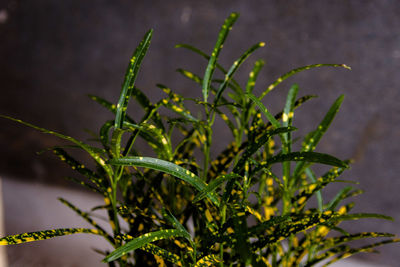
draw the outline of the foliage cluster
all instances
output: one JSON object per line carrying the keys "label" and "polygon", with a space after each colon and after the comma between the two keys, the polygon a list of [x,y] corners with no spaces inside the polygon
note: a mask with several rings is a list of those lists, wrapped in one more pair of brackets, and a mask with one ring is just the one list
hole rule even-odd
{"label": "foliage cluster", "polygon": [[[315,96],[309,95],[297,97],[299,89],[296,84],[290,88],[282,112],[272,115],[262,102],[264,97],[286,79],[301,71],[324,66],[350,68],[342,64],[318,64],[297,68],[281,76],[257,97],[253,92],[256,80],[264,64],[262,60],[256,60],[243,89],[233,77],[244,61],[257,49],[265,45],[260,41],[246,51],[226,71],[217,61],[226,38],[238,16],[233,12],[224,22],[211,56],[190,45],[177,45],[205,58],[208,62],[203,78],[185,69],[178,69],[179,73],[199,84],[202,90],[202,99],[186,98],[162,84],[157,85],[166,96],[154,104],[135,84],[140,65],[149,47],[153,31],[148,31],[134,52],[127,69],[119,101],[115,104],[96,96],[89,97],[114,113],[116,118],[105,122],[96,138],[97,145],[91,145],[53,131],[47,130],[11,117],[4,117],[71,142],[70,147],[54,147],[51,151],[83,177],[72,180],[104,197],[104,203],[90,211],[83,211],[65,199],[59,199],[90,224],[93,228],[56,229],[9,236],[0,239],[0,245],[17,244],[71,234],[82,233],[102,235],[115,250],[102,252],[110,266],[311,266],[327,259],[326,265],[359,252],[372,252],[376,246],[397,241],[391,234],[374,232],[349,233],[338,225],[343,221],[365,218],[392,219],[380,214],[351,213],[354,203],[347,200],[362,192],[348,185],[327,202],[320,191],[332,182],[345,182],[338,179],[349,163],[326,154],[313,152],[334,118],[343,100],[341,95],[331,106],[321,122],[314,130],[304,137],[299,151],[294,151],[293,125],[294,111]],[[232,142],[216,156],[210,154],[213,143],[215,121],[218,116],[227,125],[226,130],[232,137]],[[71,156],[70,149],[79,149],[88,153],[96,164],[96,169],[90,169]],[[128,101],[134,99],[145,115],[137,121],[127,114]],[[111,231],[98,224],[92,212],[99,209],[107,210]],[[362,247],[352,247],[349,241],[378,237],[387,237]],[[314,170],[317,163],[330,166],[327,172],[319,176]],[[204,109],[203,114],[195,115],[188,107],[188,102]],[[137,138],[144,140],[150,150],[140,151],[136,145]],[[213,79],[216,69],[222,73],[223,79]]]}

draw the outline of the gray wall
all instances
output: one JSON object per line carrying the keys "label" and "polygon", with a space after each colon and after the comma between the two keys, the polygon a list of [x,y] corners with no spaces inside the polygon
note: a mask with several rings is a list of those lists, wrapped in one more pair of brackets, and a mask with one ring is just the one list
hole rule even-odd
{"label": "gray wall", "polygon": [[[200,88],[181,77],[174,70],[183,66],[201,75],[207,62],[190,52],[173,48],[176,43],[194,44],[205,51],[211,50],[221,23],[230,12],[238,11],[241,15],[226,43],[220,61],[228,66],[248,47],[258,41],[265,41],[267,46],[255,54],[249,62],[262,57],[267,63],[260,76],[256,90],[258,94],[279,75],[295,67],[316,63],[347,63],[353,70],[323,68],[302,73],[284,83],[265,100],[272,111],[280,111],[289,86],[296,81],[300,87],[300,94],[319,94],[319,98],[303,109],[295,119],[295,125],[309,131],[317,124],[331,103],[341,94],[346,95],[341,111],[317,151],[330,153],[342,158],[356,158],[353,168],[344,176],[360,182],[360,188],[367,192],[358,198],[358,211],[381,212],[395,217],[397,223],[374,221],[358,223],[365,229],[400,233],[396,226],[400,220],[398,205],[400,147],[397,142],[400,134],[400,76],[396,75],[400,65],[400,2],[387,0],[365,1],[263,1],[259,0],[239,1],[148,1],[79,1],[65,0],[17,1],[0,1],[0,79],[1,83],[0,114],[8,114],[76,137],[87,138],[84,128],[96,131],[103,120],[111,118],[109,114],[88,99],[85,94],[92,93],[116,101],[129,57],[147,29],[154,28],[154,38],[140,74],[138,85],[150,94],[153,100],[161,97],[155,83],[163,83],[189,96],[201,96]],[[65,184],[62,176],[70,174],[49,152],[37,157],[35,152],[52,145],[59,144],[58,140],[1,119],[0,124],[0,174],[56,184]],[[397,244],[384,247],[380,255],[368,255],[362,257],[395,266],[399,258]],[[238,77],[243,83],[252,64],[246,64]],[[135,107],[131,106],[130,111],[134,114]]]}

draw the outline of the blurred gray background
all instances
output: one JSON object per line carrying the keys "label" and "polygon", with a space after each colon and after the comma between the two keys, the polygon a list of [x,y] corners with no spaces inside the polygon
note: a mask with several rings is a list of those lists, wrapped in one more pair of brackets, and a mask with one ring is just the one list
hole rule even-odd
{"label": "blurred gray background", "polygon": [[[207,52],[211,51],[223,20],[234,10],[241,15],[228,38],[221,55],[221,63],[228,68],[248,47],[259,41],[266,41],[266,47],[256,52],[240,70],[237,78],[243,85],[254,61],[260,57],[267,62],[260,74],[255,91],[258,95],[273,81],[282,74],[296,67],[317,63],[344,63],[352,67],[353,71],[337,68],[320,68],[304,72],[286,81],[265,99],[265,104],[274,112],[281,111],[288,88],[294,83],[300,84],[300,95],[316,94],[320,97],[303,106],[293,124],[301,129],[300,134],[313,129],[336,98],[341,94],[347,95],[334,123],[317,148],[319,152],[329,153],[344,159],[353,157],[356,161],[344,177],[360,182],[359,187],[367,192],[357,198],[357,211],[378,212],[393,216],[397,222],[384,222],[379,220],[359,221],[356,226],[348,226],[353,230],[373,230],[400,234],[398,224],[400,220],[399,200],[400,147],[397,141],[400,135],[400,29],[400,2],[395,0],[357,1],[286,0],[274,1],[251,0],[247,1],[231,0],[205,1],[179,0],[169,1],[87,0],[83,1],[63,0],[24,1],[20,0],[0,0],[0,114],[7,114],[79,138],[90,137],[83,129],[97,131],[103,121],[111,118],[110,114],[88,98],[86,94],[96,94],[116,103],[127,64],[133,50],[149,27],[154,29],[153,40],[136,84],[151,96],[151,100],[157,100],[162,96],[154,84],[163,83],[189,97],[201,96],[201,88],[179,75],[175,70],[181,66],[202,76],[206,64],[205,60],[186,50],[173,48],[175,44],[186,43],[194,45]],[[32,182],[64,186],[71,184],[62,178],[71,172],[48,152],[37,157],[36,152],[50,146],[60,144],[59,140],[2,119],[0,123],[0,176]],[[398,244],[380,248],[381,254],[359,255],[361,259],[397,266],[400,259]],[[11,233],[14,226],[6,223],[6,232]],[[135,116],[135,106],[131,105],[128,111]]]}

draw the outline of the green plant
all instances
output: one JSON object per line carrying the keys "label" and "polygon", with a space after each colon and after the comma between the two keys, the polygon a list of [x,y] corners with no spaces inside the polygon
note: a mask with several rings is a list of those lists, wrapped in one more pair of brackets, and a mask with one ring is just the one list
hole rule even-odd
{"label": "green plant", "polygon": [[[53,153],[84,177],[73,180],[104,197],[104,204],[93,209],[106,209],[112,231],[108,231],[98,224],[89,212],[82,211],[64,199],[59,199],[94,227],[90,229],[58,229],[8,236],[0,239],[0,245],[10,245],[78,233],[89,233],[103,236],[116,250],[103,252],[110,266],[212,266],[311,266],[329,258],[328,264],[359,252],[371,252],[377,246],[400,241],[388,233],[366,232],[351,234],[339,227],[339,222],[364,218],[392,219],[381,214],[350,213],[354,204],[346,200],[362,192],[346,185],[330,202],[323,198],[321,190],[332,182],[344,182],[337,179],[348,166],[349,161],[342,161],[330,155],[314,152],[316,146],[334,118],[343,100],[342,95],[333,103],[321,123],[303,139],[300,151],[293,151],[294,138],[293,115],[295,109],[315,96],[309,95],[297,98],[299,89],[296,84],[290,88],[282,112],[272,116],[261,100],[284,80],[301,71],[324,66],[350,68],[342,64],[316,64],[295,69],[281,76],[258,97],[253,94],[256,79],[265,62],[261,60],[256,61],[244,89],[233,77],[240,65],[257,49],[265,43],[257,43],[245,52],[226,70],[216,62],[227,35],[239,15],[234,12],[225,20],[214,48],[210,56],[189,45],[177,45],[192,51],[209,61],[203,79],[188,70],[178,69],[179,73],[201,85],[203,99],[185,98],[162,84],[157,85],[167,95],[155,104],[134,84],[142,61],[149,47],[152,31],[147,32],[134,53],[128,67],[119,100],[115,105],[99,97],[89,97],[115,114],[115,119],[104,123],[96,140],[99,145],[90,145],[70,137],[7,116],[3,117],[72,142],[73,146],[52,148]],[[217,116],[223,120],[232,135],[232,142],[215,157],[210,152],[213,142],[213,128]],[[88,153],[96,165],[96,169],[89,169],[70,155],[67,149],[80,149]],[[143,110],[145,115],[136,121],[127,114],[128,102],[132,97]],[[347,243],[360,238],[388,237],[387,239],[360,247],[352,247]],[[134,144],[138,138],[142,138],[157,157],[149,157],[150,151],[139,151]],[[332,166],[326,173],[318,177],[313,170],[315,163]],[[196,117],[187,107],[188,102],[194,103],[205,111]],[[216,69],[222,72],[224,79],[212,79]],[[317,200],[317,206],[313,205],[313,198]]]}

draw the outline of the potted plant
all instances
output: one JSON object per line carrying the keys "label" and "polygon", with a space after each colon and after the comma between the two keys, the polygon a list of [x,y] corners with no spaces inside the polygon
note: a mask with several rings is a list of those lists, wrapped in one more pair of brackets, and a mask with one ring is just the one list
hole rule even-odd
{"label": "potted plant", "polygon": [[[101,235],[112,245],[114,251],[104,251],[104,261],[112,266],[310,266],[327,260],[326,265],[359,252],[370,252],[377,246],[398,241],[392,234],[376,232],[349,233],[339,225],[343,221],[369,218],[392,219],[388,216],[366,213],[351,213],[354,203],[346,200],[362,192],[348,185],[339,191],[333,199],[325,199],[321,190],[333,182],[340,182],[339,177],[348,167],[350,162],[314,150],[334,118],[343,100],[343,95],[337,98],[315,129],[304,137],[300,149],[294,152],[295,142],[294,111],[315,96],[309,95],[298,97],[299,88],[296,84],[290,88],[281,112],[272,115],[262,102],[264,97],[286,79],[304,70],[321,67],[351,68],[343,64],[318,64],[301,67],[288,72],[277,79],[258,97],[253,92],[257,78],[264,64],[262,60],[256,60],[243,89],[233,76],[245,60],[256,50],[264,46],[264,42],[258,42],[247,50],[227,70],[216,62],[228,34],[238,17],[238,13],[232,13],[223,24],[211,56],[190,45],[177,45],[194,52],[209,62],[202,77],[181,68],[179,73],[197,83],[202,91],[202,99],[184,97],[161,83],[156,86],[165,92],[165,97],[154,103],[135,84],[140,66],[149,47],[153,31],[148,31],[134,52],[127,69],[119,100],[115,104],[96,96],[89,97],[114,114],[114,119],[106,121],[101,128],[95,145],[7,116],[3,117],[71,142],[71,147],[52,147],[53,153],[83,177],[74,181],[104,197],[104,203],[94,208],[106,210],[112,231],[108,231],[97,223],[91,212],[83,211],[65,199],[59,199],[90,224],[93,228],[61,228],[1,237],[0,246],[47,239],[64,235],[83,233]],[[214,127],[217,116],[224,122],[232,142],[216,156],[210,153],[215,135]],[[96,167],[91,169],[69,155],[68,149],[78,149],[90,154]],[[138,108],[143,109],[144,115],[136,120],[127,114],[129,100],[135,100]],[[352,247],[347,243],[357,239],[386,237],[363,247]],[[139,139],[143,139],[153,152],[138,150],[135,143]],[[327,172],[320,175],[313,170],[316,164],[331,166]],[[202,114],[194,115],[187,103],[193,103],[202,109]],[[224,79],[213,79],[215,70],[222,72]],[[314,197],[318,200],[316,206],[309,201]]]}

